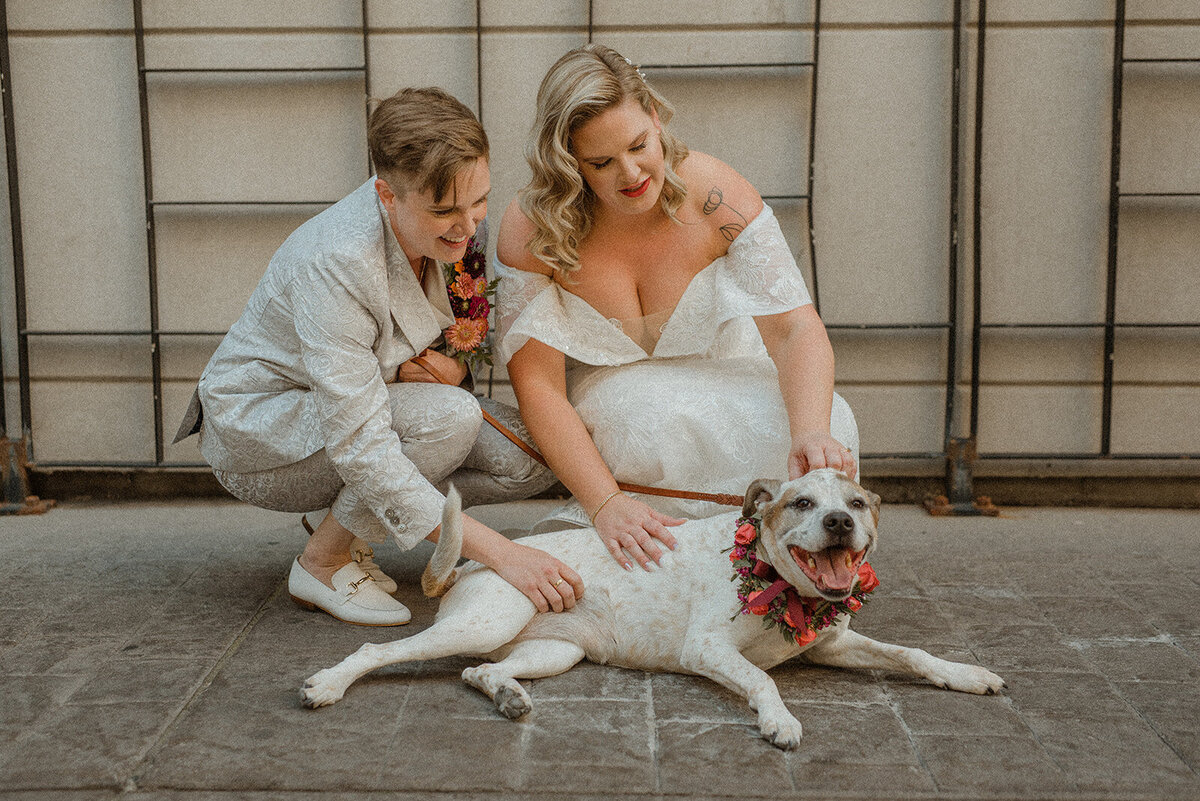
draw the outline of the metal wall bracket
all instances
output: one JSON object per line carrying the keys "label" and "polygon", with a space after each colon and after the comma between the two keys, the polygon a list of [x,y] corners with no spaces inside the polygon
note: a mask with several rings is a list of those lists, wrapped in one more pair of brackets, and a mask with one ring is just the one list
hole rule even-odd
{"label": "metal wall bracket", "polygon": [[0,441],[0,483],[3,487],[4,495],[3,502],[0,506],[0,515],[17,515],[42,514],[57,504],[54,500],[43,500],[31,494],[28,481],[26,448],[24,441],[13,441],[3,437]]}
{"label": "metal wall bracket", "polygon": [[930,514],[936,516],[999,516],[999,510],[987,496],[973,497],[973,479],[972,468],[977,456],[974,438],[949,438],[947,445],[946,485],[949,497],[940,495],[926,498],[924,505]]}

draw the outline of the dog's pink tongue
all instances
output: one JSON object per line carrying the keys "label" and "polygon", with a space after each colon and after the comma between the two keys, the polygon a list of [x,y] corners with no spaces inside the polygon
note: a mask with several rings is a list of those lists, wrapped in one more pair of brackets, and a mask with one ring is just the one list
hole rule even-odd
{"label": "dog's pink tongue", "polygon": [[839,591],[847,591],[851,588],[855,577],[855,573],[848,564],[852,553],[847,549],[839,549],[831,548],[811,555],[816,562],[817,586],[821,589]]}

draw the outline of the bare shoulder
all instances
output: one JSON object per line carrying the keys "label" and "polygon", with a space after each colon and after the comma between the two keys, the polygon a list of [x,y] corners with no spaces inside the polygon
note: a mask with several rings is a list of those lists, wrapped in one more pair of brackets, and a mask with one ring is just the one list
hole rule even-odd
{"label": "bare shoulder", "polygon": [[732,242],[746,225],[760,213],[763,207],[762,198],[753,185],[733,168],[721,160],[707,154],[692,151],[681,166],[680,175],[687,185],[689,194],[688,206],[691,211],[721,235],[727,242]]}
{"label": "bare shoulder", "polygon": [[535,232],[535,227],[522,210],[517,200],[513,199],[506,208],[502,216],[496,247],[497,258],[505,265],[516,269],[548,275],[552,275],[552,268],[530,253],[527,246]]}

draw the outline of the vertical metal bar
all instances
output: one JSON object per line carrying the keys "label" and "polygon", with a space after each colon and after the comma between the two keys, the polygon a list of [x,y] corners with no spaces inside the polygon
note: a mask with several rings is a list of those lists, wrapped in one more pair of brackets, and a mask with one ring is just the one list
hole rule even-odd
{"label": "vertical metal bar", "polygon": [[813,32],[809,128],[807,186],[807,212],[809,252],[812,277],[812,291],[814,307],[820,314],[820,298],[815,244],[814,221],[815,143],[818,82],[821,0],[814,0]]}
{"label": "vertical metal bar", "polygon": [[7,10],[7,0],[0,2],[0,93],[2,101],[12,235],[21,420],[21,439],[14,441],[8,438],[7,404],[4,397],[6,389],[2,352],[0,348],[0,430],[4,434],[0,439],[0,515],[42,514],[55,505],[55,501],[43,501],[30,493],[27,468],[27,447],[31,436],[30,415],[27,320],[22,223],[19,198],[19,179],[16,160],[15,132]]}
{"label": "vertical metal bar", "polygon": [[[364,111],[366,120],[369,126],[372,98],[370,78],[369,39],[368,6],[368,0],[361,1],[362,49],[363,80],[364,90]],[[367,176],[372,175],[374,171],[369,147],[367,147]]]}
{"label": "vertical metal bar", "polygon": [[1120,167],[1124,50],[1125,0],[1116,0],[1112,76],[1111,152],[1110,159],[1109,216],[1104,338],[1101,445],[1100,452],[1102,456],[1111,456],[1111,439],[1113,400],[1113,382],[1115,343],[1115,309],[1117,274],[1120,192]]}
{"label": "vertical metal bar", "polygon": [[[3,119],[6,147],[6,163],[8,171],[8,186],[13,248],[14,270],[20,253],[23,261],[23,243],[19,244],[19,193],[16,181],[15,158],[16,153],[14,140],[15,128],[12,122],[12,106],[8,87],[10,83],[8,49],[7,0],[0,0],[0,97],[2,97]],[[8,440],[8,423],[6,394],[7,378],[5,371],[3,325],[5,308],[0,307],[0,436]]]}
{"label": "vertical metal bar", "polygon": [[[483,78],[482,63],[482,15],[481,10],[482,0],[476,0],[475,34],[476,42],[476,76],[477,98],[477,111],[479,122],[483,124],[483,95],[482,82]],[[489,366],[488,373],[486,394],[489,398],[493,397],[495,382],[495,366]]]}
{"label": "vertical metal bar", "polygon": [[[31,434],[31,402],[27,323],[27,313],[22,219],[19,195],[19,179],[15,135],[14,105],[12,95],[12,79],[7,16],[7,0],[0,4],[3,37],[0,43],[0,78],[2,95],[9,189],[10,220],[12,235],[17,346],[21,438],[32,445]],[[7,417],[4,416],[4,430],[7,434]]]}
{"label": "vertical metal bar", "polygon": [[588,0],[587,41],[589,44],[593,42],[594,30],[594,0]]}
{"label": "vertical metal bar", "polygon": [[476,68],[477,108],[478,119],[482,125],[483,119],[482,61],[482,17],[481,10],[482,0],[476,0],[475,7]]}
{"label": "vertical metal bar", "polygon": [[144,27],[142,8],[142,0],[134,0],[134,20],[141,126],[147,243],[148,279],[150,310],[150,334],[155,436],[155,464],[161,464],[164,459],[161,352],[160,347],[156,245],[148,99],[145,66]]}
{"label": "vertical metal bar", "polygon": [[[6,403],[7,379],[5,371],[3,327],[4,310],[0,308],[0,437],[7,439],[8,435],[7,402]],[[0,83],[4,83],[6,76],[0,68]],[[14,201],[10,195],[10,204]],[[0,85],[0,92],[5,91]]]}
{"label": "vertical metal bar", "polygon": [[982,321],[981,203],[985,75],[985,55],[987,0],[979,0],[977,31],[973,171],[973,197],[972,212],[973,234],[972,248],[973,262],[973,281],[971,378],[969,425],[969,435],[972,441],[976,440],[978,432],[978,415],[980,384]]}
{"label": "vertical metal bar", "polygon": [[948,313],[946,395],[944,427],[944,436],[947,452],[954,434],[953,427],[957,374],[958,320],[957,314],[959,261],[958,256],[960,222],[959,218],[960,120],[962,4],[963,0],[954,0],[952,63],[951,136],[949,253],[948,258]]}
{"label": "vertical metal bar", "polygon": [[370,96],[370,69],[369,44],[368,0],[362,0],[361,7],[362,43],[362,58],[364,78],[364,89],[368,99]]}
{"label": "vertical metal bar", "polygon": [[[953,29],[952,136],[951,152],[949,290],[947,390],[945,431],[946,481],[947,497],[926,499],[926,508],[931,514],[962,516],[996,515],[1000,512],[986,497],[974,498],[973,467],[978,457],[974,432],[968,437],[955,437],[954,426],[956,409],[957,353],[959,321],[957,311],[959,276],[960,215],[959,211],[960,159],[961,146],[960,135],[962,72],[963,65],[962,42],[965,34],[962,7],[970,0],[955,0]],[[976,148],[980,145],[982,89],[982,51],[976,90]],[[977,369],[974,350],[978,343],[978,309],[973,326],[973,374]],[[975,156],[975,191],[979,191],[979,153],[977,148]],[[980,36],[985,12],[984,3],[980,0]],[[978,194],[976,194],[975,221],[979,220]],[[974,233],[978,245],[978,227]],[[976,292],[980,285],[976,278]]]}
{"label": "vertical metal bar", "polygon": [[[22,437],[28,438],[28,388],[27,338],[24,332],[26,325],[23,236],[19,195],[19,179],[16,160],[15,127],[13,112],[12,85],[6,0],[0,4],[0,93],[2,93],[4,132],[6,148],[8,187],[14,273],[14,285],[18,355],[18,378],[19,382]],[[0,349],[0,427],[7,438],[8,424],[5,391],[7,382],[3,373],[3,353]]]}

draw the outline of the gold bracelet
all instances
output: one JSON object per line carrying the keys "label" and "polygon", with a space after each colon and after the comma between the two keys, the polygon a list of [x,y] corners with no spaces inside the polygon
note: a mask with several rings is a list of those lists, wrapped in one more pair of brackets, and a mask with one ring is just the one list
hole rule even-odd
{"label": "gold bracelet", "polygon": [[590,516],[589,523],[594,526],[595,519],[600,512],[608,502],[612,500],[616,496],[621,494],[621,490],[618,489],[607,496]]}

